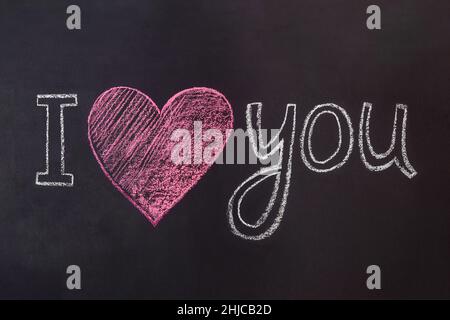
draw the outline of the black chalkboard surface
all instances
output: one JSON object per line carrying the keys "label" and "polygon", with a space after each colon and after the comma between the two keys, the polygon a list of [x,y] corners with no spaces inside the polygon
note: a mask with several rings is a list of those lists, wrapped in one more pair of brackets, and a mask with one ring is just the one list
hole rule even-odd
{"label": "black chalkboard surface", "polygon": [[[363,0],[231,1],[88,1],[80,0],[75,3],[81,10],[81,29],[67,29],[69,1],[1,1],[0,6],[0,143],[2,150],[0,161],[0,298],[92,298],[205,299],[450,298],[449,134],[450,130],[449,94],[450,54],[449,26],[450,1],[377,0],[375,4],[381,9],[381,29],[369,30],[367,7],[375,3]],[[279,129],[288,103],[296,104],[296,131],[294,135],[290,189],[281,223],[270,236],[258,241],[245,239],[233,233],[227,213],[228,203],[236,187],[262,166],[258,164],[214,164],[197,184],[154,227],[105,177],[90,147],[88,136],[88,117],[95,100],[107,89],[120,86],[135,88],[150,96],[160,108],[176,93],[191,87],[210,87],[225,95],[233,110],[233,128],[246,128],[246,105],[253,102],[262,102],[262,127]],[[305,119],[315,106],[332,102],[346,110],[354,129],[353,150],[344,166],[325,173],[311,171],[302,160],[300,138]],[[408,105],[406,153],[417,174],[409,179],[395,164],[382,171],[367,170],[359,155],[358,131],[364,101],[372,104],[371,139],[378,152],[388,150],[396,104]],[[76,94],[77,106],[64,109],[65,170],[73,174],[73,187],[36,185],[36,173],[46,171],[46,109],[36,103],[39,94]],[[330,116],[316,126],[313,141],[317,154],[328,155],[336,147],[336,126]],[[242,208],[255,220],[270,198],[270,185],[250,194]],[[66,284],[70,264],[81,268],[81,290],[69,290]],[[369,290],[367,267],[377,265],[381,272],[381,289]],[[50,134],[50,145],[59,143],[59,135]],[[49,155],[51,161],[58,161],[58,149]],[[59,113],[51,113],[52,123],[58,124]]]}

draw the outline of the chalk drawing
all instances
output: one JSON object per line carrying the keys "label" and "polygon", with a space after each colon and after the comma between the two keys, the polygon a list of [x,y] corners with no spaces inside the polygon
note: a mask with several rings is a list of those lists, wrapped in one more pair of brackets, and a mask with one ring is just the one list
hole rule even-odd
{"label": "chalk drawing", "polygon": [[[41,94],[37,96],[36,104],[41,107],[45,107],[46,113],[46,136],[45,151],[46,157],[45,172],[36,172],[35,184],[43,186],[57,186],[72,187],[74,184],[74,175],[70,173],[65,173],[65,149],[64,126],[64,108],[69,107],[74,107],[78,105],[76,94]],[[50,145],[50,110],[56,108],[56,104],[59,108],[60,115],[59,119],[60,133],[60,171],[58,172],[50,169],[54,167],[50,163],[50,159],[49,155],[51,146]],[[74,101],[70,103],[58,101],[59,100],[69,100]],[[54,101],[55,107],[49,108],[54,105]]]}
{"label": "chalk drawing", "polygon": [[[402,173],[411,179],[418,173],[411,164],[408,158],[406,148],[406,135],[407,113],[407,106],[402,104],[396,104],[393,127],[390,145],[387,151],[383,153],[376,153],[372,145],[370,138],[370,121],[372,106],[372,104],[365,102],[362,109],[359,127],[359,142],[360,154],[362,161],[367,168],[372,171],[381,171],[387,169],[394,163],[395,163]],[[397,135],[397,128],[401,123],[401,135]],[[378,164],[374,164],[374,162],[378,162]]]}
{"label": "chalk drawing", "polygon": [[[309,112],[305,120],[300,139],[301,151],[301,157],[306,166],[311,170],[320,173],[332,171],[343,166],[347,161],[353,149],[353,129],[350,117],[344,109],[337,105],[332,103],[327,103],[325,104],[318,105]],[[326,160],[317,160],[312,151],[312,135],[317,119],[324,114],[331,114],[335,119],[338,125],[338,135],[339,141],[336,150]],[[342,147],[343,141],[348,141],[346,150]],[[347,125],[341,125],[341,121],[345,122]],[[339,155],[343,159],[339,160]]]}
{"label": "chalk drawing", "polygon": [[[288,197],[289,191],[292,168],[292,153],[295,134],[296,116],[296,104],[288,104],[286,110],[284,119],[279,131],[267,144],[264,143],[261,132],[262,112],[262,103],[247,104],[246,119],[251,144],[257,157],[261,159],[265,159],[279,151],[279,161],[277,164],[262,168],[252,175],[236,188],[229,201],[227,213],[230,227],[233,233],[242,238],[249,240],[262,240],[272,235],[279,226],[283,217]],[[253,224],[248,222],[242,217],[241,208],[242,203],[246,195],[255,187],[270,177],[275,179],[272,192],[266,208],[257,221]],[[256,111],[256,129],[257,139],[255,136],[253,126],[254,119],[253,115]],[[263,153],[258,149],[258,139],[260,148],[265,149]],[[293,128],[284,128],[288,125]],[[266,151],[271,148],[270,152]]]}
{"label": "chalk drawing", "polygon": [[[195,161],[189,164],[174,163],[171,158],[172,149],[177,142],[170,138],[173,132],[181,128],[188,130],[194,138],[194,149],[203,148],[207,143],[195,135],[202,131],[196,124],[201,122],[205,129],[218,129],[224,135],[233,125],[233,111],[225,96],[215,90],[207,88],[192,88],[179,92],[171,98],[160,111],[151,98],[136,89],[125,87],[115,87],[106,91],[97,98],[88,117],[88,138],[94,155],[105,175],[120,192],[155,226],[168,211],[179,202],[207,171],[213,162]],[[195,150],[193,154],[202,154],[202,150]],[[226,141],[220,147],[221,152]]]}

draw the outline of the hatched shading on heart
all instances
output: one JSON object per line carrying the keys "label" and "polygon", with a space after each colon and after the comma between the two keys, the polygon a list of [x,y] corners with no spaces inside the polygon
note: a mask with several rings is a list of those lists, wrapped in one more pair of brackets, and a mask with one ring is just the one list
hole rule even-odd
{"label": "hatched shading on heart", "polygon": [[[182,91],[172,97],[160,111],[156,105],[148,96],[136,89],[125,87],[115,87],[106,91],[97,98],[91,110],[88,120],[88,136],[93,153],[105,174],[119,191],[143,213],[147,218],[154,225],[193,187],[212,165],[204,162],[197,164],[175,164],[171,159],[171,152],[176,142],[171,140],[171,133],[178,128],[186,129],[193,133],[194,122],[201,121],[204,127],[218,129],[225,137],[227,129],[231,129],[233,125],[233,116],[231,106],[223,95],[215,90],[207,88],[193,88]],[[217,157],[224,146],[225,141],[218,148]]]}

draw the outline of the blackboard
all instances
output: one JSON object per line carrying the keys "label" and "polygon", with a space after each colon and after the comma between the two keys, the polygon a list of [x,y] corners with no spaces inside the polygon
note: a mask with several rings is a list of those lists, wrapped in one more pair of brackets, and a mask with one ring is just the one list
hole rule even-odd
{"label": "blackboard", "polygon": [[[368,30],[366,9],[373,1],[340,0],[270,1],[80,1],[75,2],[81,9],[81,30],[69,30],[66,25],[68,1],[0,1],[0,119],[1,123],[0,298],[94,298],[205,299],[450,298],[449,136],[449,1],[375,1],[381,9],[381,30]],[[117,85],[141,89],[160,107],[175,93],[190,87],[212,87],[225,95],[233,108],[234,128],[246,128],[245,111],[248,103],[263,102],[263,125],[268,128],[279,128],[288,102],[297,105],[297,132],[295,136],[290,192],[281,224],[271,236],[260,241],[248,241],[231,233],[227,215],[228,200],[237,186],[257,169],[258,165],[213,165],[198,183],[155,227],[109,183],[91,152],[87,134],[87,117],[96,98],[104,91]],[[356,145],[345,166],[324,174],[308,170],[300,156],[299,135],[306,115],[318,104],[333,103],[346,109],[356,133],[363,102],[372,102],[373,142],[381,151],[388,146],[396,103],[408,105],[407,152],[418,174],[410,180],[394,166],[376,173],[366,169],[360,159]],[[35,103],[38,94],[77,94],[77,107],[65,109],[65,166],[74,176],[74,187],[40,186],[35,183],[36,172],[45,170],[45,109]],[[317,131],[317,152],[327,152],[335,142],[335,127],[324,122]],[[66,289],[66,267],[77,264],[82,270],[82,290]],[[379,265],[382,273],[382,290],[367,290],[368,265]],[[249,198],[246,210],[260,210],[267,195],[263,190]]]}

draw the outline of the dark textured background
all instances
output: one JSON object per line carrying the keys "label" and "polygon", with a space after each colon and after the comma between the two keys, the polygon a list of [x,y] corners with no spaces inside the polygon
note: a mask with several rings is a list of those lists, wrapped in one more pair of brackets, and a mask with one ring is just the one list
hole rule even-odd
{"label": "dark textured background", "polygon": [[[321,1],[241,1],[79,1],[74,2],[82,8],[82,31],[68,31],[65,26],[67,1],[0,1],[0,146],[0,298],[450,298],[449,126],[449,55],[449,1]],[[347,165],[329,174],[319,174],[309,171],[300,159],[298,136],[295,145],[292,186],[284,220],[274,236],[262,242],[248,242],[234,236],[228,228],[226,204],[234,189],[258,166],[214,166],[192,191],[155,228],[106,180],[91,153],[87,138],[86,121],[92,102],[104,90],[117,85],[133,86],[149,94],[161,107],[172,94],[191,86],[208,86],[223,92],[231,102],[235,115],[235,127],[243,127],[245,106],[248,102],[263,101],[263,124],[272,129],[281,123],[286,103],[298,103],[298,132],[308,111],[318,103],[333,102],[347,109],[356,127],[364,100],[373,103],[373,141],[380,152],[388,146],[395,103],[408,104],[408,154],[419,175],[409,181],[396,167],[380,173],[371,173],[362,165],[356,146]],[[76,175],[74,188],[39,187],[34,184],[35,173],[44,167],[45,109],[35,106],[37,93],[78,93],[79,106],[66,111],[66,170]],[[318,152],[325,154],[334,147],[334,126],[322,123],[315,137]],[[382,291],[367,291],[365,268],[372,263],[382,266]],[[70,264],[79,264],[82,270],[82,291],[67,291],[65,268]],[[382,8],[382,31],[367,31],[365,9],[373,2]],[[267,195],[260,194],[247,207],[256,209]]]}

